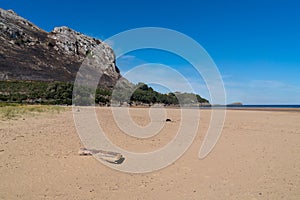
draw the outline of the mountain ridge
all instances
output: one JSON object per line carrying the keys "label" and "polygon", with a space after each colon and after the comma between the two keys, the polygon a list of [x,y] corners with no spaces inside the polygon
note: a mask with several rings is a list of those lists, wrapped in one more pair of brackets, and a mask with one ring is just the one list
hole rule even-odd
{"label": "mountain ridge", "polygon": [[[85,106],[89,102],[92,91],[88,92],[96,81],[100,78],[95,95],[95,103],[103,105],[109,105],[112,97],[112,90],[119,92],[117,96],[118,103],[121,104],[125,102],[131,105],[134,103],[138,105],[143,104],[151,105],[156,103],[168,105],[173,104],[179,104],[179,98],[186,104],[194,104],[198,102],[202,105],[208,103],[208,101],[195,94],[185,93],[180,94],[176,93],[162,94],[153,90],[152,88],[143,83],[135,85],[131,83],[126,79],[122,77],[116,64],[116,60],[113,49],[102,41],[82,34],[65,26],[60,27],[56,27],[48,33],[31,22],[21,17],[11,10],[0,9],[0,102],[36,103],[55,104],[64,104],[71,105],[73,94],[75,99]],[[80,95],[73,93],[73,88],[76,76],[86,87],[79,88]],[[83,70],[79,70],[82,65],[85,66]],[[100,71],[101,77],[97,77]]]}
{"label": "mountain ridge", "polygon": [[74,82],[77,72],[87,55],[95,48],[100,49],[107,59],[103,66],[104,73],[99,83],[100,87],[111,89],[121,77],[120,72],[115,63],[115,56],[113,50],[106,44],[100,40],[82,34],[65,26],[59,27],[55,27],[51,32],[47,32],[25,19],[18,15],[13,10],[5,10],[0,8],[0,41],[1,45],[0,50],[0,81],[4,81],[9,80],[14,81],[18,80],[25,81],[51,81]]}

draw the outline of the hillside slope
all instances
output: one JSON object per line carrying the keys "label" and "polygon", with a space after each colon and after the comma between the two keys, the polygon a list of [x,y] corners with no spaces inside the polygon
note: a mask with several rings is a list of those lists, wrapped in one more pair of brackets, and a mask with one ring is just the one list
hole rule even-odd
{"label": "hillside slope", "polygon": [[104,88],[112,88],[121,76],[119,70],[115,64],[115,57],[113,51],[108,45],[97,39],[86,36],[67,27],[57,27],[52,31],[48,33],[27,20],[19,16],[12,10],[7,11],[0,8],[0,81],[11,80],[16,80],[21,81],[25,80],[36,81],[50,81],[73,82],[77,72],[81,64],[85,58],[95,47],[100,48],[107,61],[104,65],[104,74],[100,81],[100,86]]}

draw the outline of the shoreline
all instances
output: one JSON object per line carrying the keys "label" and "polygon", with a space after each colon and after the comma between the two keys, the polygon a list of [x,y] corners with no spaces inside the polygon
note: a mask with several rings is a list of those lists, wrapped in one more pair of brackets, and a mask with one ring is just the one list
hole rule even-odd
{"label": "shoreline", "polygon": [[161,109],[159,108],[170,109],[190,109],[209,110],[229,110],[236,111],[234,110],[241,111],[267,111],[286,112],[300,112],[300,108],[296,107],[295,108],[291,107],[287,108],[281,107],[189,107],[171,106],[161,107],[135,106],[131,106],[129,107],[122,107],[125,108],[136,108],[140,109],[147,108],[154,108]]}
{"label": "shoreline", "polygon": [[231,110],[235,111],[233,110],[249,111],[266,111],[287,112],[300,112],[300,108],[271,108],[263,107],[261,108],[257,107],[253,107],[249,108],[245,107],[243,108],[224,108],[227,110]]}

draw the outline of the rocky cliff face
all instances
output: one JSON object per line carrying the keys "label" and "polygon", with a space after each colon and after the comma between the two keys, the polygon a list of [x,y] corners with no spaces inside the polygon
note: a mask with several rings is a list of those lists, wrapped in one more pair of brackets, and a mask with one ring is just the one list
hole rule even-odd
{"label": "rocky cliff face", "polygon": [[55,81],[74,82],[76,74],[81,64],[88,55],[92,53],[93,49],[96,47],[101,50],[101,55],[105,56],[105,63],[102,63],[104,68],[104,74],[100,81],[100,85],[105,88],[111,88],[121,76],[115,62],[115,57],[113,51],[108,45],[97,39],[86,36],[67,27],[58,27],[49,33],[41,29],[27,20],[19,16],[11,10],[6,11],[0,8],[0,80],[20,80]]}

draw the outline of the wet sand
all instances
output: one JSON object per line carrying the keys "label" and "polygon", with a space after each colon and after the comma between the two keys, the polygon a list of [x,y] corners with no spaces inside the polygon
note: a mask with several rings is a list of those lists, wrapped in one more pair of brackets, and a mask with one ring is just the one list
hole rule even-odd
{"label": "wet sand", "polygon": [[[0,199],[163,199],[300,199],[300,112],[249,110],[228,110],[223,132],[217,144],[209,156],[202,160],[198,160],[199,149],[209,125],[210,115],[211,110],[200,110],[200,124],[197,136],[191,146],[182,157],[173,164],[161,170],[144,174],[134,174],[119,172],[104,165],[92,157],[82,157],[77,154],[79,148],[83,147],[75,128],[72,112],[68,111],[58,114],[41,114],[34,117],[30,116],[16,120],[0,121]],[[162,147],[170,141],[180,126],[181,117],[179,109],[166,109],[168,118],[172,119],[173,123],[166,123],[159,134],[148,139],[137,139],[122,133],[115,123],[109,108],[97,108],[99,123],[109,138],[117,145],[130,151],[141,152],[148,152]],[[141,126],[146,126],[150,121],[147,108],[131,108],[130,113],[134,121]]]}

